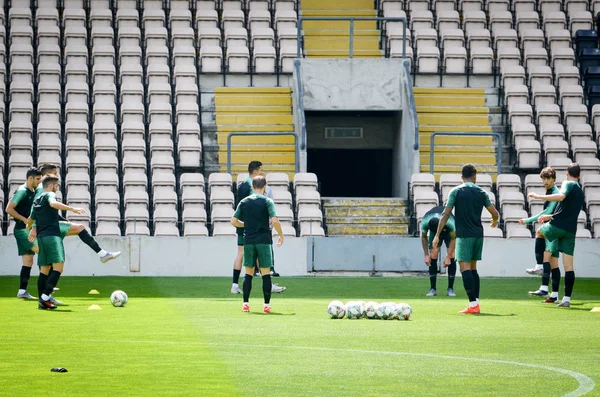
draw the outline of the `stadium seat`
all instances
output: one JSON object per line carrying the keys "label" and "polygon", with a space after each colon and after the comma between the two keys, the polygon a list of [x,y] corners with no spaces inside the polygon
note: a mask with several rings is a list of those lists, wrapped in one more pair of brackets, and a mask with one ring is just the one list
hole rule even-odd
{"label": "stadium seat", "polygon": [[451,189],[457,186],[463,184],[462,179],[460,174],[440,174],[439,184],[440,190],[442,197],[447,197]]}
{"label": "stadium seat", "polygon": [[435,178],[433,174],[427,173],[417,173],[411,175],[411,179],[410,184],[411,188],[411,192],[414,196],[417,192],[423,191],[426,192],[433,191],[435,187]]}
{"label": "stadium seat", "polygon": [[540,142],[533,140],[520,140],[515,143],[517,154],[518,160],[518,164],[519,168],[526,169],[535,169],[540,167],[540,155],[541,151]]}

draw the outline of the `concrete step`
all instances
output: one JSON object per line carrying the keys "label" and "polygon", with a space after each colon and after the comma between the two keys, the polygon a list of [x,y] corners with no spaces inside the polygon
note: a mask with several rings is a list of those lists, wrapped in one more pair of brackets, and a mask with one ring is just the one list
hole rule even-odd
{"label": "concrete step", "polygon": [[410,223],[410,218],[405,216],[359,216],[357,213],[357,216],[353,216],[341,217],[337,216],[333,217],[327,213],[326,217],[327,225],[349,224],[356,225],[363,225],[365,226],[377,224],[382,225],[401,225]]}
{"label": "concrete step", "polygon": [[367,225],[353,223],[351,224],[333,224],[327,226],[328,231],[328,235],[333,236],[351,235],[354,236],[358,235],[363,236],[399,235],[404,235],[408,234],[408,224],[394,225],[371,224]]}
{"label": "concrete step", "polygon": [[347,206],[352,207],[368,207],[377,206],[381,207],[386,206],[390,207],[399,206],[406,206],[407,202],[405,200],[397,198],[335,198],[323,197],[322,199],[324,207],[343,207]]}
{"label": "concrete step", "polygon": [[324,207],[326,216],[328,220],[334,218],[345,218],[350,217],[354,218],[371,217],[401,217],[406,215],[406,206],[373,206],[369,207],[359,206],[348,207],[340,206],[331,206],[325,205]]}

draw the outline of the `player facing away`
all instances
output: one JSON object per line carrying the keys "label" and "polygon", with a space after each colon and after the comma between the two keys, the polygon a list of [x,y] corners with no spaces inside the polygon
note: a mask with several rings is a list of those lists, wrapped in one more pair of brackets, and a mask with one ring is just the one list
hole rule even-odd
{"label": "player facing away", "polygon": [[[528,197],[553,202],[559,202],[553,214],[540,216],[537,222],[544,223],[538,231],[550,242],[550,251],[562,252],[563,264],[565,272],[565,290],[563,299],[557,306],[562,307],[569,307],[575,279],[573,258],[575,246],[578,217],[584,203],[584,193],[579,183],[580,167],[577,163],[571,163],[567,169],[566,175],[567,179],[563,181],[559,193],[548,195],[541,195],[534,193],[529,193]],[[546,299],[547,304],[558,301],[558,291],[560,283],[560,272],[558,266],[558,256],[552,256],[550,264],[552,275],[552,295]]]}
{"label": "player facing away", "polygon": [[[241,183],[238,189],[238,204],[245,198],[253,194],[252,182],[254,177],[259,176],[263,176],[263,164],[259,161],[251,161],[248,166],[249,177],[245,181]],[[238,250],[236,258],[234,262],[233,277],[231,291],[234,294],[239,294],[243,292],[239,287],[239,280],[242,267],[243,256],[244,228],[237,228],[237,240]],[[285,291],[286,288],[273,283],[272,288],[272,292],[279,293]],[[275,272],[274,265],[272,266],[270,274],[274,277],[279,277],[279,274]],[[269,196],[269,188],[267,185],[266,196]]]}
{"label": "player facing away", "polygon": [[[542,274],[542,282],[540,288],[536,291],[530,291],[529,294],[533,296],[547,296],[551,271],[550,260],[551,256],[558,256],[558,251],[550,252],[551,245],[542,235],[539,231],[536,232],[535,247],[536,267],[527,270],[527,274],[538,275]],[[546,190],[546,195],[551,195],[560,192],[555,185],[556,179],[556,173],[551,167],[546,167],[540,172],[540,177]],[[554,212],[557,202],[552,202],[546,201],[542,212],[529,218],[519,220],[519,223],[523,225],[537,222],[540,216],[545,215],[549,215]]]}
{"label": "player facing away", "polygon": [[59,210],[65,210],[80,214],[84,213],[83,209],[70,207],[57,201],[56,196],[59,186],[58,177],[50,175],[43,178],[43,193],[34,201],[32,215],[33,219],[37,221],[38,234],[37,238],[39,250],[38,257],[38,265],[40,269],[40,274],[38,280],[39,310],[55,309],[56,305],[51,300],[51,295],[55,286],[57,285],[64,268],[65,255],[59,222]]}
{"label": "player facing away", "polygon": [[476,183],[477,170],[473,164],[467,164],[462,167],[462,176],[463,184],[453,188],[450,192],[447,203],[440,220],[436,234],[432,244],[435,251],[439,246],[441,233],[450,217],[453,208],[455,208],[456,240],[456,259],[459,263],[464,287],[469,299],[469,306],[458,313],[462,314],[480,314],[479,302],[480,280],[477,270],[477,261],[481,260],[483,248],[483,229],[481,221],[482,208],[486,208],[492,217],[491,226],[496,228],[499,218],[499,213],[492,204],[487,193],[480,187]]}
{"label": "player facing away", "polygon": [[26,174],[26,183],[18,187],[12,196],[6,207],[6,213],[15,219],[14,235],[17,246],[18,254],[22,259],[22,265],[20,273],[20,283],[17,298],[29,300],[37,300],[27,290],[35,253],[38,253],[38,247],[36,242],[30,242],[28,239],[28,233],[26,230],[27,219],[30,215],[35,195],[35,190],[40,183],[41,178],[41,174],[37,168],[30,168]]}
{"label": "player facing away", "polygon": [[239,204],[231,220],[231,224],[237,228],[244,228],[244,256],[243,261],[245,268],[245,274],[243,286],[243,304],[242,311],[250,312],[249,298],[252,287],[254,265],[258,262],[262,277],[264,304],[263,310],[266,314],[271,312],[270,301],[272,285],[270,273],[273,261],[272,238],[269,223],[270,221],[279,235],[277,246],[283,245],[284,238],[280,223],[277,217],[274,201],[264,195],[266,188],[266,179],[262,176],[255,176],[252,182],[253,194],[243,199]]}
{"label": "player facing away", "polygon": [[[89,234],[84,225],[70,222],[59,215],[60,220],[59,225],[62,238],[76,235],[99,256],[102,263],[105,263],[120,256],[122,252],[109,252],[102,249],[94,238]],[[58,175],[58,169],[56,165],[52,164],[43,164],[39,169],[43,178],[46,175]],[[31,228],[30,234],[35,238],[37,231],[32,219],[29,219],[28,228]],[[34,200],[38,198],[43,192],[43,188],[40,184],[36,190]]]}
{"label": "player facing away", "polygon": [[447,295],[453,297],[456,295],[453,289],[456,271],[456,261],[454,257],[456,238],[456,232],[454,216],[450,215],[446,224],[440,235],[439,246],[434,251],[432,243],[438,228],[440,219],[444,208],[441,206],[437,206],[428,211],[423,217],[421,221],[421,240],[424,253],[424,258],[425,264],[429,267],[430,281],[430,289],[426,296],[437,296],[437,291],[436,287],[438,268],[438,254],[443,241],[446,245],[447,253],[443,266],[448,268],[448,284]]}

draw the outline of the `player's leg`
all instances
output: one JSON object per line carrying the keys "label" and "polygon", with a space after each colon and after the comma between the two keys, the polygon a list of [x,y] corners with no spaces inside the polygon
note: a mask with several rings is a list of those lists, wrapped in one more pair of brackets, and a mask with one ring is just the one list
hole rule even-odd
{"label": "player's leg", "polygon": [[271,313],[270,301],[272,289],[272,284],[270,272],[273,263],[272,254],[272,248],[271,244],[258,244],[256,247],[260,270],[262,278],[262,286],[264,299],[264,303],[263,312],[267,313]]}
{"label": "player's leg", "polygon": [[544,263],[543,259],[545,247],[545,239],[543,235],[542,236],[539,231],[536,234],[534,249],[536,261],[536,265],[532,268],[526,269],[526,272],[531,275],[542,275],[543,271],[543,263]]}
{"label": "player's leg", "polygon": [[437,296],[437,284],[438,262],[439,246],[437,250],[432,249],[430,244],[429,256],[430,254],[430,265],[428,269],[429,273],[430,289],[426,296]]}
{"label": "player's leg", "polygon": [[243,236],[238,235],[237,248],[237,255],[234,261],[233,270],[233,277],[231,291],[232,294],[241,294],[242,292],[239,286],[239,280],[242,268],[244,251],[243,250]]}
{"label": "player's leg", "polygon": [[[39,301],[38,299],[39,304],[38,305],[39,309],[54,309],[57,307],[50,302],[46,303],[42,301],[42,296],[45,290],[48,277],[51,267],[49,264],[44,266],[39,266],[40,273],[38,279],[38,295]],[[38,266],[40,263],[38,257]]]}
{"label": "player's leg", "polygon": [[[447,267],[448,286],[447,293],[448,296],[452,297],[456,296],[453,288],[454,284],[457,266],[456,265],[456,261],[454,257],[451,257],[450,263]],[[449,249],[451,243],[451,239],[449,235],[448,235],[445,241],[446,249]]]}
{"label": "player's leg", "polygon": [[[50,308],[58,303],[52,298],[52,293],[58,282],[64,268],[65,255],[63,241],[61,237],[55,236],[46,236],[39,239],[38,243],[40,247],[40,253],[37,257],[42,259],[44,265],[52,267],[47,279],[45,287],[40,298],[39,304],[40,308]],[[44,253],[42,254],[42,249]]]}
{"label": "player's leg", "polygon": [[18,289],[17,298],[31,300],[38,300],[27,291],[28,283],[29,281],[34,258],[33,259],[34,253],[38,250],[36,242],[29,242],[28,237],[29,233],[24,229],[18,229],[14,231],[14,235],[17,245],[18,254],[22,259],[22,266],[20,272],[19,291]]}
{"label": "player's leg", "polygon": [[546,240],[546,251],[551,252],[550,263],[550,270],[552,281],[552,294],[543,302],[548,303],[555,303],[558,299],[558,291],[560,284],[560,271],[558,265],[558,252],[559,254],[558,245],[559,229],[554,227],[549,222],[542,225],[538,230],[538,235],[543,236]]}
{"label": "player's leg", "polygon": [[467,294],[469,301],[469,307],[458,313],[465,314],[479,314],[479,305],[477,299],[477,292],[475,284],[475,280],[472,269],[472,263],[477,260],[478,246],[477,238],[456,238],[456,258],[459,263],[463,281],[463,285]]}
{"label": "player's leg", "polygon": [[94,238],[88,232],[84,225],[80,224],[73,223],[67,222],[60,222],[60,226],[61,234],[64,237],[77,235],[83,243],[87,245],[99,256],[102,263],[105,263],[120,256],[122,252],[109,252],[102,249]]}
{"label": "player's leg", "polygon": [[573,257],[575,245],[575,235],[566,231],[564,237],[559,240],[559,249],[563,254],[563,264],[565,272],[565,290],[563,300],[557,305],[560,307],[570,307],[570,301],[575,280],[574,265],[574,257]]}
{"label": "player's leg", "polygon": [[[256,245],[252,244],[248,244],[243,247],[244,254],[243,261],[245,268],[245,273],[243,285],[243,304],[242,311],[246,312],[250,312],[249,302],[249,298],[252,288],[254,265],[256,263],[258,254],[256,250]],[[251,264],[251,266],[247,265]]]}

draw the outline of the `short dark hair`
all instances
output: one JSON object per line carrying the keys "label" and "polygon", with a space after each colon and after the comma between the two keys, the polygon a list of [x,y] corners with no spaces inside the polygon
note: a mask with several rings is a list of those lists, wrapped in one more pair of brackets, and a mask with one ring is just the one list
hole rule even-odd
{"label": "short dark hair", "polygon": [[[437,233],[437,232],[439,225],[440,218],[434,217],[429,222],[428,226],[428,230],[432,233]],[[446,227],[443,228],[440,234],[443,235],[448,232],[448,228]]]}
{"label": "short dark hair", "polygon": [[248,166],[248,173],[251,175],[257,170],[264,165],[259,161],[254,160],[256,161],[251,161]]}
{"label": "short dark hair", "polygon": [[265,187],[267,183],[266,178],[262,176],[257,176],[253,178],[252,185],[253,189],[261,189]]}
{"label": "short dark hair", "polygon": [[55,164],[50,163],[46,163],[39,166],[39,171],[41,174],[43,176],[47,174],[53,173],[55,172],[50,172],[58,169],[58,166]]}
{"label": "short dark hair", "polygon": [[469,163],[470,164],[465,164],[462,168],[462,177],[467,179],[476,176],[477,172],[476,168],[473,164]]}
{"label": "short dark hair", "polygon": [[29,168],[26,174],[26,179],[28,179],[30,177],[36,177],[41,175],[41,173],[37,168],[33,167],[32,167],[30,168]]}
{"label": "short dark hair", "polygon": [[570,176],[575,178],[579,178],[580,176],[580,168],[579,164],[574,162],[575,163],[571,163],[567,168],[567,171]]}
{"label": "short dark hair", "polygon": [[46,175],[43,179],[42,181],[44,189],[48,187],[50,185],[56,183],[60,182],[59,181],[58,177],[55,175]]}
{"label": "short dark hair", "polygon": [[556,172],[550,167],[546,167],[542,169],[540,173],[540,178],[545,179],[556,179]]}

